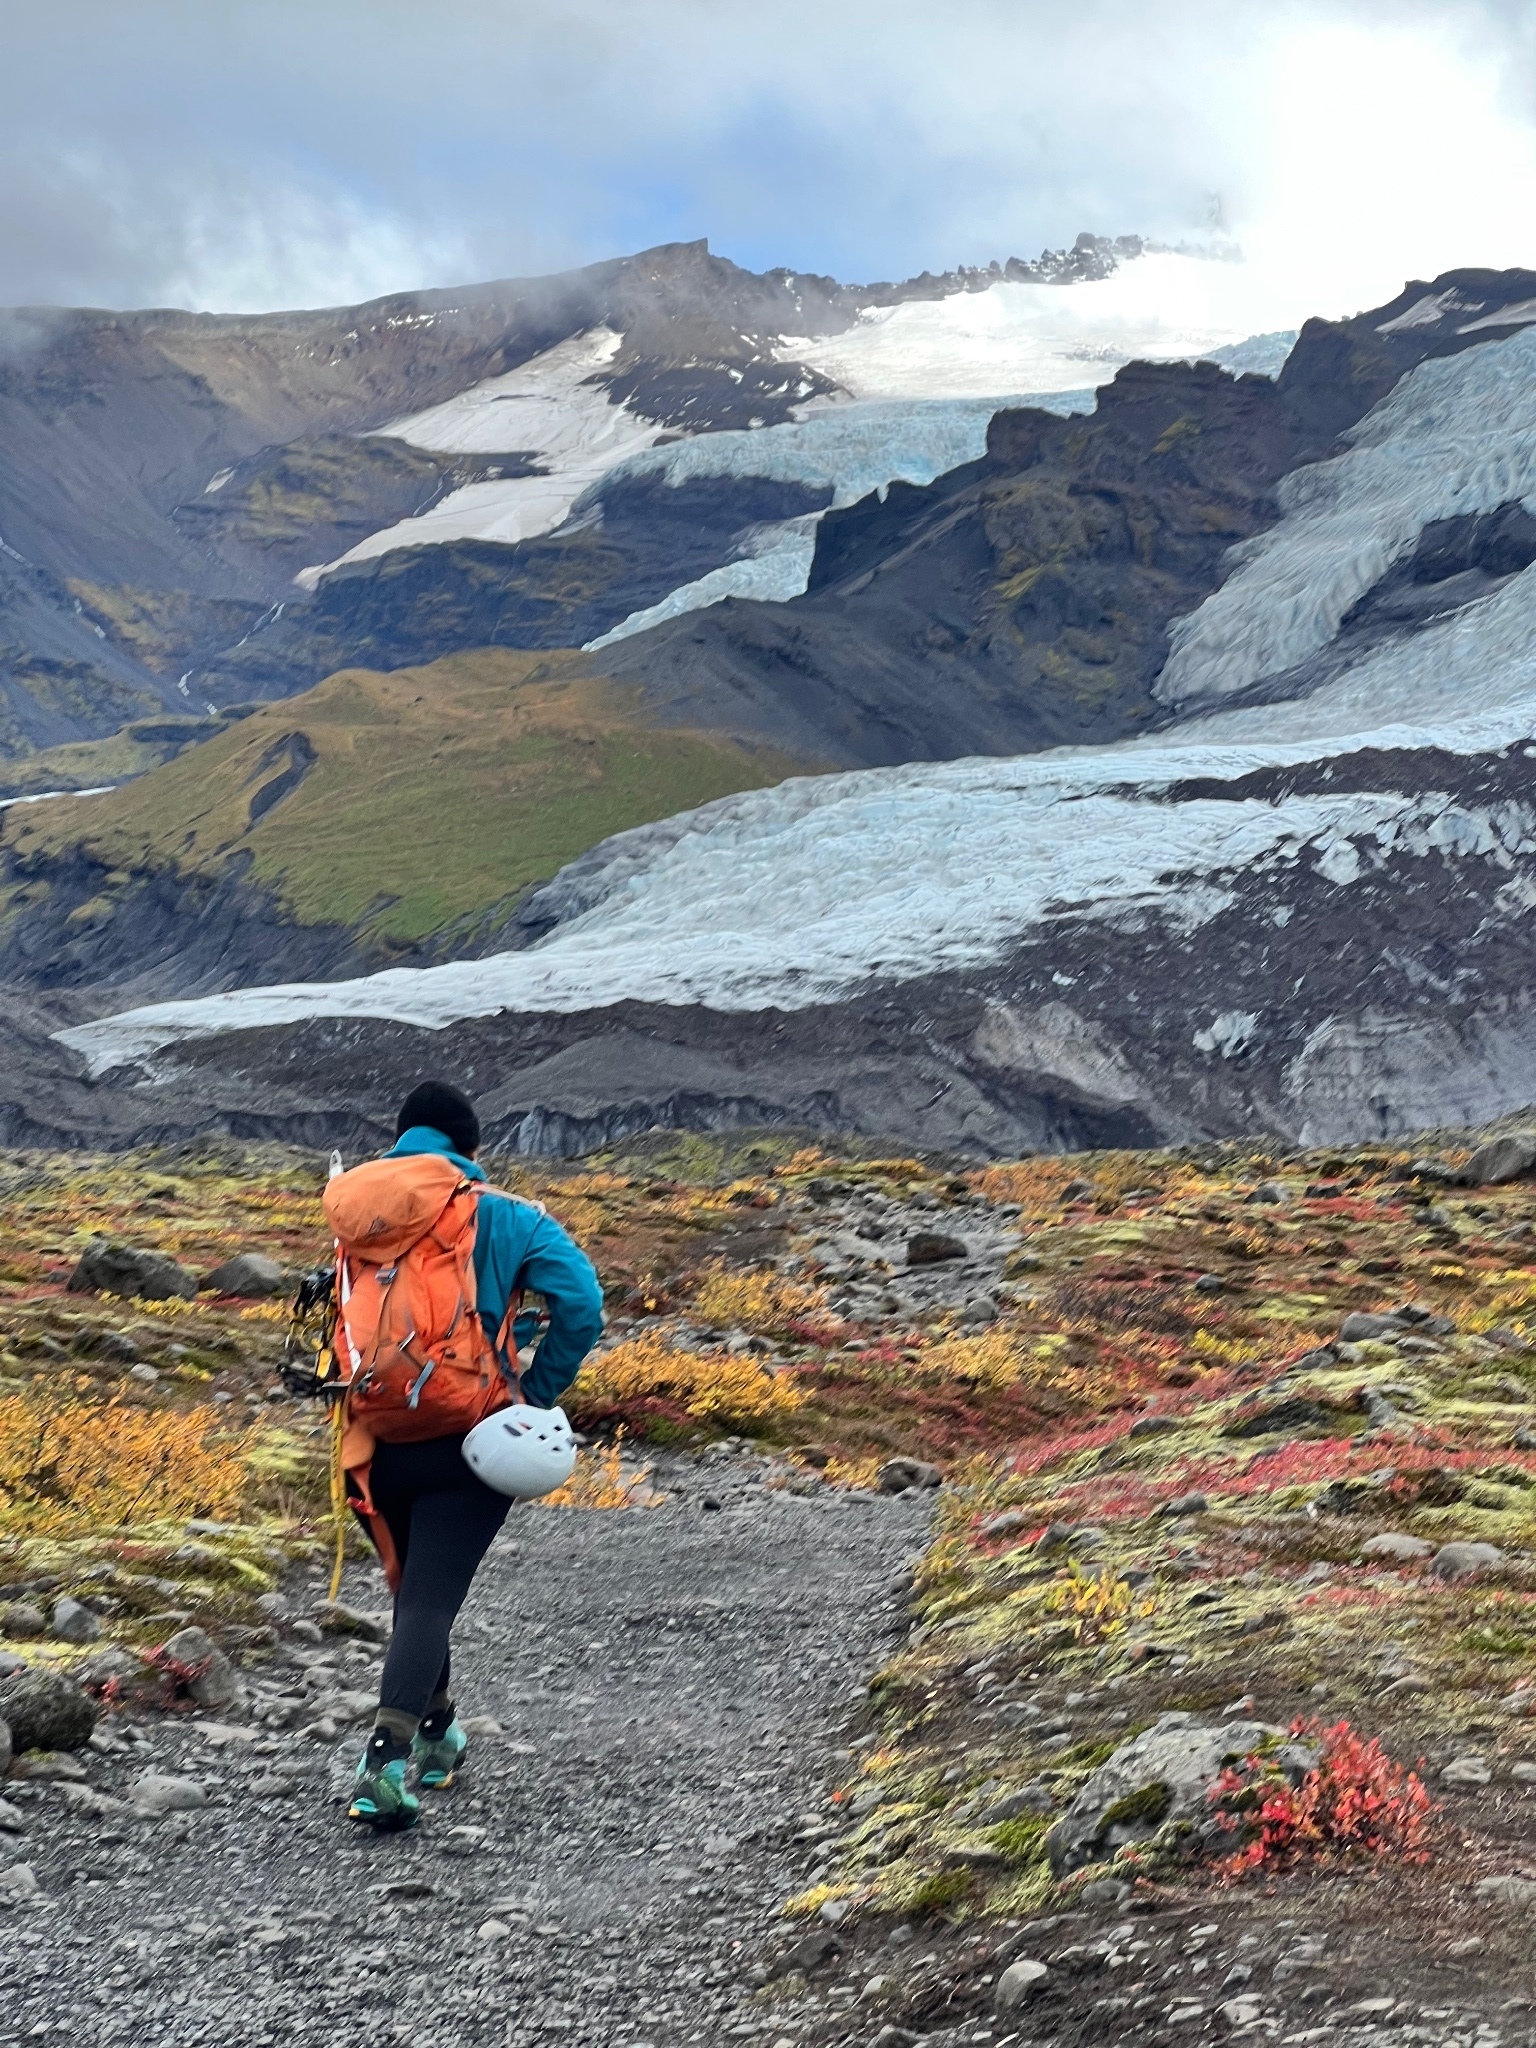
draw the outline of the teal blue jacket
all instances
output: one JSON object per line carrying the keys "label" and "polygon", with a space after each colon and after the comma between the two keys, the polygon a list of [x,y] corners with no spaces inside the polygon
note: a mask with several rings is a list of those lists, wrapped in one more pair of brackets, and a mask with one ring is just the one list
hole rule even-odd
{"label": "teal blue jacket", "polygon": [[[493,1343],[513,1294],[528,1288],[543,1297],[549,1313],[549,1326],[521,1380],[523,1398],[535,1407],[554,1407],[604,1327],[601,1285],[590,1261],[559,1224],[536,1205],[493,1192],[480,1199],[474,1257],[479,1313]],[[446,1135],[426,1125],[407,1129],[388,1156],[437,1153],[448,1157],[469,1179],[487,1179],[478,1164],[454,1151]],[[534,1315],[520,1315],[515,1326],[518,1345],[525,1345],[537,1324]]]}

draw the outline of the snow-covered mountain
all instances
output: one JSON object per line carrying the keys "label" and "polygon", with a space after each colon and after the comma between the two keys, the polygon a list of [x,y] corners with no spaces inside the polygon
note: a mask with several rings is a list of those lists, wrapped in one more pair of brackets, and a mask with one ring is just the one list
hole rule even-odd
{"label": "snow-covered mountain", "polygon": [[[586,1142],[652,1122],[794,1121],[981,1148],[1177,1137],[1258,1125],[1321,1144],[1494,1116],[1536,1093],[1536,277],[1460,272],[1340,327],[1310,326],[1275,386],[1204,372],[1128,370],[1071,432],[1037,410],[994,417],[983,461],[894,502],[826,515],[811,594],[784,603],[786,618],[852,611],[885,574],[912,586],[937,559],[963,580],[967,555],[943,552],[968,520],[1028,507],[1007,538],[1010,606],[987,630],[1016,631],[1043,579],[1058,576],[1057,659],[1119,629],[1089,608],[1071,521],[1142,512],[1151,570],[1188,545],[1152,479],[1177,474],[1187,502],[1213,505],[1217,473],[1255,514],[1188,607],[1165,613],[1150,691],[1156,730],[1026,757],[937,761],[793,780],[619,835],[578,859],[523,906],[526,946],[488,957],[343,981],[240,990],[108,1016],[63,1034],[98,1072],[131,1071],[141,1100],[201,1102],[204,1116],[315,1116],[363,1049],[384,1091],[425,1061],[471,1073],[501,1134],[533,1150]],[[626,455],[629,465],[683,462],[686,443]],[[797,461],[841,462],[813,437],[801,438]]]}

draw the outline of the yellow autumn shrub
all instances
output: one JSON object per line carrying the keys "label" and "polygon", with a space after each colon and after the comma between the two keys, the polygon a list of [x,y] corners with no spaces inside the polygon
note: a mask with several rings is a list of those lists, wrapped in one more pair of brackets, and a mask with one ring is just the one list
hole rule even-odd
{"label": "yellow autumn shrub", "polygon": [[694,1299],[698,1314],[708,1322],[745,1329],[757,1333],[783,1332],[791,1324],[804,1321],[825,1307],[827,1289],[797,1284],[770,1271],[730,1272],[716,1267],[705,1276]]}
{"label": "yellow autumn shrub", "polygon": [[665,1331],[648,1331],[593,1356],[583,1368],[574,1389],[579,1401],[589,1407],[613,1407],[653,1397],[675,1404],[697,1421],[738,1428],[790,1416],[801,1406],[803,1396],[793,1380],[770,1371],[757,1357],[716,1351],[697,1353],[675,1347]]}
{"label": "yellow autumn shrub", "polygon": [[25,1391],[0,1397],[0,1526],[34,1536],[95,1532],[198,1515],[235,1519],[254,1484],[243,1435],[229,1431],[217,1411],[206,1405],[183,1411],[142,1409],[124,1402],[49,1397]]}

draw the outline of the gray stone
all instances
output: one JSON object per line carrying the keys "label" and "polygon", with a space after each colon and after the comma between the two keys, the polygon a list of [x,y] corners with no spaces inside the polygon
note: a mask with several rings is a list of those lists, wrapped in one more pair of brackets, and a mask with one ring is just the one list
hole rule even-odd
{"label": "gray stone", "polygon": [[1471,1541],[1455,1541],[1443,1544],[1435,1554],[1431,1568],[1437,1576],[1450,1579],[1471,1577],[1503,1563],[1503,1552],[1493,1544]]}
{"label": "gray stone", "polygon": [[1173,1518],[1207,1513],[1209,1506],[1208,1498],[1203,1492],[1193,1491],[1176,1497],[1164,1504],[1159,1512],[1165,1517]]}
{"label": "gray stone", "polygon": [[27,1602],[9,1602],[0,1604],[0,1635],[15,1639],[33,1638],[44,1634],[47,1628],[47,1618],[43,1611]]}
{"label": "gray stone", "polygon": [[1394,1562],[1412,1562],[1430,1556],[1436,1547],[1426,1540],[1401,1532],[1382,1532],[1368,1539],[1362,1547],[1362,1556],[1368,1559],[1382,1559]]}
{"label": "gray stone", "polygon": [[243,1697],[243,1685],[232,1663],[201,1627],[185,1627],[159,1647],[157,1660],[173,1681],[178,1692],[203,1708],[222,1709],[232,1706]]}
{"label": "gray stone", "polygon": [[1481,1755],[1467,1754],[1451,1760],[1440,1772],[1441,1782],[1449,1786],[1470,1787],[1482,1787],[1491,1783],[1492,1773],[1487,1761]]}
{"label": "gray stone", "polygon": [[1253,2025],[1261,2016],[1263,2008],[1261,1999],[1255,1996],[1238,1996],[1224,2002],[1216,2007],[1216,2018],[1226,2031],[1233,2031]]}
{"label": "gray stone", "polygon": [[[377,1643],[388,1641],[390,1630],[388,1619],[352,1608],[338,1601],[324,1603],[314,1610],[315,1620],[325,1633],[350,1636]],[[294,1633],[300,1632],[296,1626]]]}
{"label": "gray stone", "polygon": [[27,1863],[18,1862],[0,1870],[0,1906],[11,1908],[31,1902],[39,1896],[40,1887],[32,1867]]}
{"label": "gray stone", "polygon": [[15,1750],[71,1751],[87,1743],[98,1718],[98,1705],[76,1682],[60,1673],[29,1666],[0,1680],[0,1718],[8,1722]]}
{"label": "gray stone", "polygon": [[114,1331],[106,1331],[93,1339],[91,1348],[93,1355],[104,1360],[130,1365],[138,1361],[140,1354],[138,1345],[126,1334]]}
{"label": "gray stone", "polygon": [[142,1772],[132,1785],[132,1803],[135,1810],[146,1817],[159,1817],[169,1813],[197,1810],[207,1804],[207,1795],[203,1786],[195,1780],[152,1770]]}
{"label": "gray stone", "polygon": [[51,1620],[52,1633],[61,1640],[76,1644],[85,1644],[98,1640],[102,1632],[100,1618],[88,1607],[68,1596],[63,1596],[54,1604]]}
{"label": "gray stone", "polygon": [[0,1779],[3,1779],[10,1766],[14,1752],[14,1747],[11,1728],[6,1721],[0,1719]]}
{"label": "gray stone", "polygon": [[969,1248],[965,1242],[952,1236],[936,1232],[918,1231],[908,1239],[906,1247],[906,1262],[909,1267],[928,1265],[969,1257]]}
{"label": "gray stone", "polygon": [[1141,1438],[1172,1432],[1180,1427],[1179,1421],[1174,1417],[1152,1412],[1138,1417],[1131,1423],[1128,1435],[1132,1438]]}
{"label": "gray stone", "polygon": [[1050,1973],[1045,1963],[1029,1958],[1021,1958],[1007,1967],[998,1978],[994,1993],[994,2002],[997,2009],[1004,2012],[1016,2010],[1023,2005],[1048,1981]]}
{"label": "gray stone", "polygon": [[117,1646],[110,1646],[98,1652],[74,1668],[72,1675],[84,1686],[99,1693],[111,1691],[115,1696],[130,1687],[143,1684],[151,1674],[142,1659],[135,1654]]}
{"label": "gray stone", "polygon": [[887,1461],[879,1469],[876,1480],[877,1490],[883,1494],[896,1494],[912,1490],[927,1490],[942,1486],[942,1471],[937,1466],[920,1460],[899,1457]]}
{"label": "gray stone", "polygon": [[246,1252],[226,1261],[205,1276],[199,1291],[248,1298],[270,1297],[287,1293],[290,1284],[288,1270],[278,1262],[260,1253]]}
{"label": "gray stone", "polygon": [[[1089,1777],[1065,1815],[1048,1831],[1044,1841],[1057,1877],[1106,1858],[1122,1846],[1151,1838],[1168,1822],[1209,1818],[1209,1792],[1226,1766],[1255,1750],[1263,1741],[1283,1738],[1281,1730],[1253,1720],[1237,1719],[1218,1724],[1198,1722],[1185,1713],[1166,1713],[1150,1728],[1124,1743]],[[1133,1801],[1137,1810],[1123,1811]]]}
{"label": "gray stone", "polygon": [[1404,1326],[1401,1319],[1393,1314],[1377,1314],[1355,1311],[1345,1317],[1340,1327],[1339,1340],[1346,1343],[1377,1341],[1400,1332]]}
{"label": "gray stone", "polygon": [[27,1819],[20,1809],[8,1800],[0,1799],[0,1831],[15,1833],[25,1832],[27,1825]]}
{"label": "gray stone", "polygon": [[1043,1781],[1035,1780],[1002,1796],[984,1811],[980,1819],[980,1826],[991,1827],[1029,1815],[1044,1815],[1055,1811],[1057,1802]]}
{"label": "gray stone", "polygon": [[983,1519],[978,1532],[985,1541],[996,1541],[1022,1534],[1032,1526],[1036,1518],[1024,1510],[1008,1510]]}
{"label": "gray stone", "polygon": [[1271,1180],[1260,1184],[1252,1190],[1246,1198],[1249,1203],[1271,1205],[1286,1205],[1292,1200],[1291,1190],[1282,1182]]}
{"label": "gray stone", "polygon": [[1494,1185],[1525,1177],[1536,1167],[1536,1131],[1521,1131],[1492,1139],[1477,1148],[1456,1177],[1461,1184],[1471,1186]]}
{"label": "gray stone", "polygon": [[1519,1908],[1529,1908],[1536,1904],[1536,1881],[1510,1874],[1484,1878],[1475,1885],[1475,1895],[1485,1902]]}
{"label": "gray stone", "polygon": [[194,1299],[198,1288],[194,1276],[164,1252],[133,1247],[121,1241],[98,1237],[90,1242],[67,1283],[69,1292],[99,1292],[121,1297],[154,1300],[177,1298]]}

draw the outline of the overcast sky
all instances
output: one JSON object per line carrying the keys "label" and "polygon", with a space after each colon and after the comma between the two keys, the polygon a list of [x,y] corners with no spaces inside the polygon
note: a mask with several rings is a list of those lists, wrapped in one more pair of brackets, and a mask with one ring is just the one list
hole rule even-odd
{"label": "overcast sky", "polygon": [[1300,314],[1352,311],[1453,263],[1536,264],[1536,7],[1531,0],[1335,0],[1324,6],[1269,0],[547,0],[0,0],[0,303],[174,304],[226,310],[341,303],[392,290],[555,269],[694,236],[753,269],[783,263],[863,281],[1060,246],[1082,229],[1200,239],[1214,213]]}

